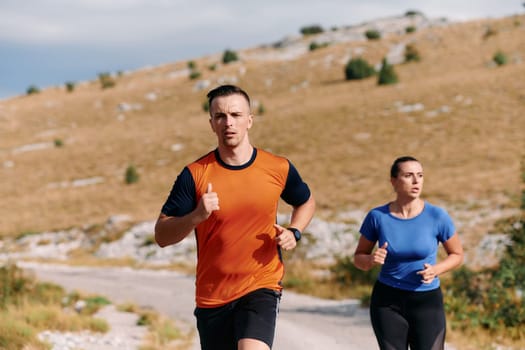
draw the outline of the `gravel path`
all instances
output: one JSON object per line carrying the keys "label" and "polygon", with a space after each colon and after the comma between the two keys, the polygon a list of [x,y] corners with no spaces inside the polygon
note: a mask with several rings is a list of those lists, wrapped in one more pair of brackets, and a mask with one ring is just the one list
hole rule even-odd
{"label": "gravel path", "polygon": [[[20,262],[18,266],[34,272],[37,278],[61,285],[68,290],[76,290],[104,295],[116,303],[133,302],[139,306],[150,307],[180,322],[185,327],[184,331],[195,332],[193,312],[194,306],[194,277],[170,271],[136,270],[128,268],[110,268],[76,267],[36,263]],[[347,350],[352,349],[376,349],[376,342],[369,321],[367,310],[359,307],[355,300],[346,300],[340,301],[326,300],[285,291],[282,298],[276,333],[274,349],[298,350],[315,349]],[[198,339],[193,345],[192,350],[199,350]],[[120,350],[125,348],[114,347]]]}

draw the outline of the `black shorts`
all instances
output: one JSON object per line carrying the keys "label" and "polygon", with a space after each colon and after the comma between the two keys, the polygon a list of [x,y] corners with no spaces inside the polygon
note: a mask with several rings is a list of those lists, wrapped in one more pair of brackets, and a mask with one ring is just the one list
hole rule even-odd
{"label": "black shorts", "polygon": [[372,324],[380,349],[385,350],[398,350],[402,349],[421,350],[444,350],[446,323],[441,288],[422,292],[402,290],[388,286],[380,282],[376,282],[371,297],[370,313]]}
{"label": "black shorts", "polygon": [[202,350],[237,350],[237,344],[240,339],[250,338],[259,340],[265,343],[271,348],[273,343],[280,298],[280,293],[270,289],[258,289],[246,295],[223,306],[215,308],[196,308],[194,314],[197,320],[197,328],[199,332],[200,341]]}

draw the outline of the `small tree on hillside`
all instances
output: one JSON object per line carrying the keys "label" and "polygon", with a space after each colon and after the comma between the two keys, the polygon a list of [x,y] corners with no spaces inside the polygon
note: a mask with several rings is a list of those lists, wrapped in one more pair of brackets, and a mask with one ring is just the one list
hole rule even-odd
{"label": "small tree on hillside", "polygon": [[257,109],[257,112],[259,116],[265,115],[263,114],[267,111],[266,110],[263,104],[261,103],[260,103]]}
{"label": "small tree on hillside", "polygon": [[75,83],[70,81],[65,83],[66,91],[69,92],[73,92],[75,87]]}
{"label": "small tree on hillside", "polygon": [[324,29],[319,25],[311,25],[300,28],[300,32],[301,34],[307,36],[305,35],[310,35],[322,33],[324,32]]}
{"label": "small tree on hillside", "polygon": [[309,47],[309,51],[315,51],[315,50],[323,48],[328,46],[329,44],[328,42],[318,43],[314,41],[310,43]]}
{"label": "small tree on hillside", "polygon": [[347,64],[345,68],[345,74],[346,80],[352,80],[363,79],[371,76],[375,74],[375,70],[373,66],[372,66],[365,60],[361,58],[352,58]]}
{"label": "small tree on hillside", "polygon": [[501,66],[507,64],[508,60],[507,56],[501,51],[499,51],[495,53],[493,57],[493,61],[499,66]]}
{"label": "small tree on hillside", "polygon": [[206,100],[201,104],[203,105],[201,105],[204,112],[208,113],[210,108],[208,100]]}
{"label": "small tree on hillside", "polygon": [[373,30],[368,30],[365,32],[365,36],[370,40],[377,40],[381,38],[381,34],[378,30],[372,29]]}
{"label": "small tree on hillside", "polygon": [[100,73],[98,77],[99,77],[99,81],[101,85],[102,89],[105,89],[114,87],[116,84],[115,80],[113,78],[110,73],[104,72],[105,73]]}
{"label": "small tree on hillside", "polygon": [[134,165],[129,165],[126,170],[125,175],[125,183],[127,184],[131,184],[135,183],[139,181],[140,176],[137,170]]}
{"label": "small tree on hillside", "polygon": [[405,51],[404,55],[405,59],[405,62],[420,61],[421,58],[418,49],[412,44],[410,44],[405,47]]}
{"label": "small tree on hillside", "polygon": [[382,62],[382,65],[378,75],[378,82],[377,80],[378,85],[383,85],[394,84],[398,82],[398,78],[396,73],[395,73],[393,65],[388,64],[388,63],[385,57]]}
{"label": "small tree on hillside", "polygon": [[227,64],[238,60],[238,56],[236,52],[228,49],[224,52],[222,59],[223,64]]}
{"label": "small tree on hillside", "polygon": [[423,15],[422,12],[421,12],[417,10],[408,10],[405,12],[405,16],[407,17],[411,17],[419,15]]}
{"label": "small tree on hillside", "polygon": [[36,94],[40,92],[40,90],[36,85],[32,85],[28,87],[26,91],[27,95]]}
{"label": "small tree on hillside", "polygon": [[190,80],[194,80],[199,78],[201,75],[201,73],[197,70],[193,70],[191,71],[189,76]]}

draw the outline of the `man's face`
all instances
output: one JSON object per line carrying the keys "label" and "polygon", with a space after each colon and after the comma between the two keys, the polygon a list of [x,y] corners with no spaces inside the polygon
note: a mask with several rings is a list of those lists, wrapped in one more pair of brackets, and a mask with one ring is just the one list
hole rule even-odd
{"label": "man's face", "polygon": [[249,143],[248,132],[252,125],[252,116],[248,102],[242,95],[238,94],[217,97],[213,99],[210,108],[210,124],[218,139],[219,145],[234,148],[245,143]]}

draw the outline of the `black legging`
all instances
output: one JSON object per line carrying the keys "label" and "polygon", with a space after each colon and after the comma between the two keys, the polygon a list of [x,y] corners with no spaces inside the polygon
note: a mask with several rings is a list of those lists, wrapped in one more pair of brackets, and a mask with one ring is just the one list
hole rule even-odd
{"label": "black legging", "polygon": [[402,290],[388,286],[380,282],[376,282],[371,297],[370,315],[374,332],[381,350],[407,350],[409,345],[411,350],[440,350],[444,349],[446,326],[442,294],[440,288],[429,291],[419,292]]}

